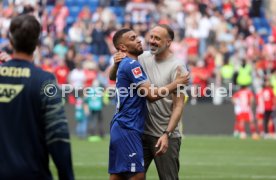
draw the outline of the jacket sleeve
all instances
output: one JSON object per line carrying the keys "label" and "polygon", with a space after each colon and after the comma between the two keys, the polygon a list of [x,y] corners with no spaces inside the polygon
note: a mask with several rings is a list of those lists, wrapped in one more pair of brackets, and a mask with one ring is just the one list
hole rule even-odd
{"label": "jacket sleeve", "polygon": [[45,134],[45,138],[48,150],[54,162],[57,169],[58,173],[59,180],[74,180],[74,175],[72,166],[71,151],[69,135],[68,123],[67,119],[65,115],[64,105],[62,99],[62,95],[61,91],[58,87],[54,76],[50,75],[44,82],[42,86],[40,94],[42,103],[43,121],[43,127]]}

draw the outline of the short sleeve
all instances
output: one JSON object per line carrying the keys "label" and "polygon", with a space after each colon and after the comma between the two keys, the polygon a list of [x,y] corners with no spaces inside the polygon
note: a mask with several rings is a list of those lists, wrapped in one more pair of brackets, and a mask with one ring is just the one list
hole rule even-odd
{"label": "short sleeve", "polygon": [[129,62],[125,65],[125,70],[127,75],[131,82],[135,84],[137,86],[138,86],[144,83],[148,80],[147,76],[144,71],[142,67],[139,63],[138,61],[134,60]]}

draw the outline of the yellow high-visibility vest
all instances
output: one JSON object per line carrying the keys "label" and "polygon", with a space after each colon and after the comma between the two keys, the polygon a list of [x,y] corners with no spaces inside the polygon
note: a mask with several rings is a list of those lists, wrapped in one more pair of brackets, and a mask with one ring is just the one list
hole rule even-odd
{"label": "yellow high-visibility vest", "polygon": [[251,76],[252,70],[250,65],[246,65],[245,67],[240,67],[239,72],[238,70],[237,84],[241,86],[246,86],[251,85],[252,81],[252,74]]}
{"label": "yellow high-visibility vest", "polygon": [[276,95],[276,75],[272,75],[270,79],[271,84],[273,88],[274,95]]}
{"label": "yellow high-visibility vest", "polygon": [[228,64],[224,65],[223,65],[221,69],[221,75],[223,79],[232,79],[234,74],[234,67],[232,65]]}

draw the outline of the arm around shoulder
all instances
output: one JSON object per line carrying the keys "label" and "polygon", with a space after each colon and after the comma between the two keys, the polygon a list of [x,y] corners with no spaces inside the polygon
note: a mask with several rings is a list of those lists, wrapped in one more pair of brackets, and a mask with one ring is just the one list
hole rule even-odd
{"label": "arm around shoulder", "polygon": [[179,72],[178,74],[177,72],[177,77],[174,81],[167,85],[163,87],[154,87],[154,85],[149,83],[149,82],[141,84],[138,88],[142,88],[142,92],[149,102],[153,102],[157,100],[161,99],[167,96],[173,92],[179,87],[181,86],[189,83],[189,74],[183,75],[185,76],[180,76]]}
{"label": "arm around shoulder", "polygon": [[118,68],[118,64],[115,64],[111,66],[109,74],[109,78],[110,80],[114,80],[115,82]]}
{"label": "arm around shoulder", "polygon": [[146,97],[149,102],[153,102],[168,96],[171,93],[176,90],[177,86],[178,85],[176,81],[173,82],[163,87],[154,87],[154,85],[149,83],[150,82],[146,82],[140,85],[138,88],[141,89],[142,94]]}

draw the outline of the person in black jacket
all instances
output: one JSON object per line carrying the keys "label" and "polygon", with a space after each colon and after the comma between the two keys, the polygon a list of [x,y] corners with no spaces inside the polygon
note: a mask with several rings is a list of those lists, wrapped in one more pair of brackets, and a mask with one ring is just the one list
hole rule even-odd
{"label": "person in black jacket", "polygon": [[53,179],[49,167],[49,154],[50,154],[57,168],[58,176],[60,180],[74,180],[72,164],[70,143],[68,127],[60,90],[57,87],[55,77],[50,73],[44,71],[37,67],[33,63],[33,54],[38,43],[41,30],[41,26],[34,16],[28,15],[21,15],[14,18],[11,23],[9,30],[9,37],[13,50],[12,59],[0,65],[0,179],[11,180],[49,180]]}

